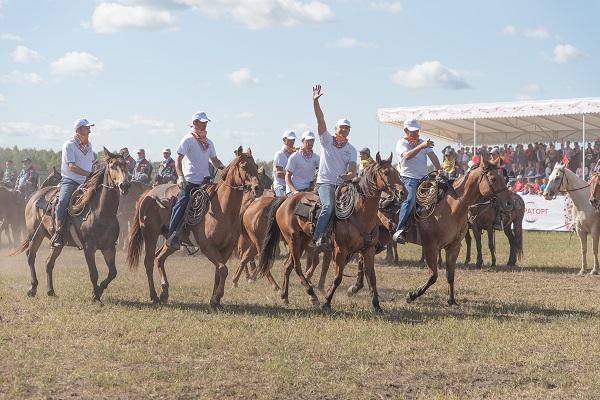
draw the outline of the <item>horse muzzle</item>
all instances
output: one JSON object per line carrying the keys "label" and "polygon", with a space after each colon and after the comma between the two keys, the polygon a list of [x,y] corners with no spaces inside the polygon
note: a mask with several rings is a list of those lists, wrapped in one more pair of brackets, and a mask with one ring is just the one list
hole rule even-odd
{"label": "horse muzzle", "polygon": [[128,192],[130,187],[130,183],[128,182],[123,182],[118,185],[119,190],[121,195],[127,195]]}

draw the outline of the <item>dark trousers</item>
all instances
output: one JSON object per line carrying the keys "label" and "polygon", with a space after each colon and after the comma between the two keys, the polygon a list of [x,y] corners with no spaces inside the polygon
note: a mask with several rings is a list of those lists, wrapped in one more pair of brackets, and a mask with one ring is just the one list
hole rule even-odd
{"label": "dark trousers", "polygon": [[190,199],[192,190],[197,188],[201,185],[188,182],[186,182],[185,188],[179,192],[177,196],[176,201],[172,209],[170,222],[169,226],[168,237],[169,238],[176,232],[183,217],[188,203]]}

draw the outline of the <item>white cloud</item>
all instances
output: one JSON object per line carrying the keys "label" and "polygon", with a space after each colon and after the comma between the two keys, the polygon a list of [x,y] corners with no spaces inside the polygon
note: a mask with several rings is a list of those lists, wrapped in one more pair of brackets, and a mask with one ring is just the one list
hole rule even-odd
{"label": "white cloud", "polygon": [[22,45],[18,45],[15,49],[10,55],[13,62],[18,63],[24,63],[35,62],[43,60],[43,57],[37,52]]}
{"label": "white cloud", "polygon": [[471,87],[464,78],[456,71],[445,66],[438,61],[428,61],[421,64],[418,64],[408,70],[397,70],[391,77],[392,81],[398,85],[413,89],[424,88],[462,89]]}
{"label": "white cloud", "polygon": [[347,48],[369,47],[373,47],[373,45],[369,43],[360,41],[355,38],[349,37],[344,37],[336,40],[334,44],[335,47],[349,49]]}
{"label": "white cloud", "polygon": [[40,124],[28,122],[0,122],[0,134],[4,137],[27,139],[44,140],[57,140],[66,138],[69,136],[70,132],[65,129],[58,126],[47,124]]}
{"label": "white cloud", "polygon": [[400,1],[370,1],[370,5],[373,9],[393,14],[398,14],[402,11],[402,7]]}
{"label": "white cloud", "polygon": [[254,117],[255,115],[255,114],[251,112],[246,111],[237,114],[233,117],[236,119],[249,119]]}
{"label": "white cloud", "polygon": [[525,34],[526,37],[531,39],[540,40],[544,40],[550,38],[550,34],[545,27],[539,27],[537,28],[528,30]]}
{"label": "white cloud", "polygon": [[98,33],[112,33],[125,30],[160,30],[171,29],[176,26],[176,19],[170,12],[163,10],[159,10],[148,7],[140,6],[131,6],[114,3],[101,3],[96,8],[92,16],[91,27]]}
{"label": "white cloud", "polygon": [[4,40],[8,40],[20,42],[23,40],[20,36],[8,33],[3,33],[1,34],[0,35],[0,39]]}
{"label": "white cloud", "polygon": [[82,76],[95,74],[101,72],[104,67],[103,63],[95,56],[86,52],[67,52],[63,57],[51,63],[50,67],[53,75],[78,75]]}
{"label": "white cloud", "polygon": [[564,63],[576,60],[585,57],[584,53],[574,46],[570,44],[559,44],[554,48],[552,61],[556,63]]}
{"label": "white cloud", "polygon": [[314,128],[303,122],[299,122],[292,125],[291,128],[297,135],[297,137],[301,137],[302,132],[311,130],[315,133]]}
{"label": "white cloud", "polygon": [[6,99],[4,95],[0,93],[0,103],[6,102],[5,101]]}
{"label": "white cloud", "polygon": [[144,131],[142,132],[157,134],[165,134],[163,135],[171,134],[175,132],[175,124],[171,122],[151,117],[139,115],[134,115],[132,118],[132,123],[140,127]]}
{"label": "white cloud", "polygon": [[43,81],[42,77],[36,73],[30,73],[14,70],[7,74],[0,76],[0,82],[3,83],[28,84],[38,84]]}
{"label": "white cloud", "polygon": [[333,20],[334,14],[329,6],[321,1],[287,0],[176,0],[177,3],[189,6],[210,17],[217,18],[227,15],[250,29],[261,29],[276,26],[290,27],[310,23],[321,23]]}
{"label": "white cloud", "polygon": [[515,27],[511,25],[507,25],[501,30],[502,34],[508,36],[512,36],[516,35],[517,31]]}
{"label": "white cloud", "polygon": [[259,82],[258,79],[253,76],[251,72],[248,68],[242,68],[238,70],[233,72],[232,72],[227,75],[230,81],[236,85],[240,86],[247,85],[257,84]]}
{"label": "white cloud", "polygon": [[521,89],[519,93],[516,94],[515,99],[518,100],[530,100],[536,97],[542,90],[541,86],[535,83],[530,83]]}

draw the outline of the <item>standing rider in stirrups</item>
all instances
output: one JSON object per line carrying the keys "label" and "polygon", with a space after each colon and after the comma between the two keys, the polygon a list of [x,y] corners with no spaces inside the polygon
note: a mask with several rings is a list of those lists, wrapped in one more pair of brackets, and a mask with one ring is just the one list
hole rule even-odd
{"label": "standing rider in stirrups", "polygon": [[197,112],[193,117],[192,126],[193,130],[184,136],[181,141],[177,150],[176,169],[178,177],[177,183],[181,190],[178,194],[175,204],[172,209],[166,245],[171,249],[177,250],[181,247],[177,236],[179,227],[185,212],[192,190],[198,188],[205,180],[205,178],[211,178],[209,170],[209,162],[218,169],[224,169],[223,163],[218,159],[213,142],[207,138],[206,124],[210,121],[205,112]]}

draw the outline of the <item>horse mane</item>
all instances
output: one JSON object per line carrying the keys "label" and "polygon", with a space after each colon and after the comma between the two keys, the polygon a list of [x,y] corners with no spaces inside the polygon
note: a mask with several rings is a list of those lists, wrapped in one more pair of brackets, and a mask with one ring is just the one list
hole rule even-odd
{"label": "horse mane", "polygon": [[[365,168],[363,174],[359,179],[357,185],[360,192],[364,195],[368,197],[373,196],[375,188],[374,176],[376,172],[377,163],[369,163]],[[381,165],[383,165],[387,161],[382,161]]]}
{"label": "horse mane", "polygon": [[90,174],[86,180],[80,187],[83,191],[83,193],[78,201],[79,205],[84,207],[87,206],[92,199],[98,188],[102,185],[107,167],[105,165],[95,170],[95,171]]}

